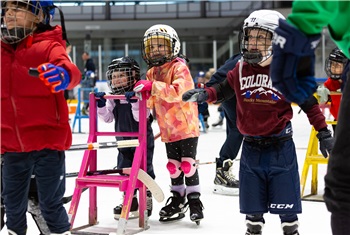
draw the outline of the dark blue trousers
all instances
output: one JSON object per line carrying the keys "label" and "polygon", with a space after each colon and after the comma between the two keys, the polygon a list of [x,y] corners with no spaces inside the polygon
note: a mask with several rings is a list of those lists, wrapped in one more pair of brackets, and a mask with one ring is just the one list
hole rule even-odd
{"label": "dark blue trousers", "polygon": [[4,162],[2,175],[3,183],[3,196],[6,212],[7,220],[6,222],[7,228],[17,233],[17,235],[25,235],[27,227],[26,216],[28,201],[28,195],[31,177],[34,173],[36,179],[38,194],[40,208],[49,228],[52,233],[62,233],[70,230],[70,225],[66,211],[61,200],[65,192],[65,155],[63,151],[46,150],[36,151],[25,153],[4,153],[3,158]]}
{"label": "dark blue trousers", "polygon": [[[154,145],[154,137],[153,132],[150,126],[151,125],[148,125],[147,130],[147,173],[154,179],[155,179],[155,175],[153,165]],[[132,147],[134,148],[122,148],[118,149],[118,159],[117,168],[124,168],[131,167],[133,161],[136,148]]]}
{"label": "dark blue trousers", "polygon": [[227,133],[226,139],[221,149],[219,154],[220,158],[218,159],[217,160],[217,167],[222,167],[223,162],[228,159],[234,160],[236,158],[240,148],[243,138],[243,136],[239,131],[236,124],[236,97],[234,97],[228,100],[227,100],[222,103],[222,107],[223,107],[226,119],[226,135]]}

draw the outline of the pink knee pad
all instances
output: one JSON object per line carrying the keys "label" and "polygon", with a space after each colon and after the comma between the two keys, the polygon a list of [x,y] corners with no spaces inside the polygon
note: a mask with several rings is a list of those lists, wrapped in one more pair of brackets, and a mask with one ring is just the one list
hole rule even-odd
{"label": "pink knee pad", "polygon": [[170,177],[172,178],[176,178],[181,174],[180,167],[180,162],[176,160],[170,159],[169,159],[167,164],[166,167],[170,173]]}
{"label": "pink knee pad", "polygon": [[181,165],[181,169],[184,173],[186,178],[187,177],[190,177],[194,175],[197,169],[196,165],[196,161],[192,158],[186,157],[184,157],[180,160],[182,160]]}

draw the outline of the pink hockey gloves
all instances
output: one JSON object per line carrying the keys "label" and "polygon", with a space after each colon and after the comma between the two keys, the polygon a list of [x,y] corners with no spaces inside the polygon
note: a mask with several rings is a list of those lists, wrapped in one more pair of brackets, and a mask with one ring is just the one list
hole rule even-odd
{"label": "pink hockey gloves", "polygon": [[151,95],[152,87],[153,83],[152,81],[144,80],[139,80],[135,85],[133,91],[134,91],[136,96],[140,98],[140,100],[144,99],[148,99]]}

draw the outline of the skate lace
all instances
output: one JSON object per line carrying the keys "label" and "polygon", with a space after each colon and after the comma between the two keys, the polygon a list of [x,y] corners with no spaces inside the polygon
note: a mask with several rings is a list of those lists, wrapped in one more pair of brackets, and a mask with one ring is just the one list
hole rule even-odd
{"label": "skate lace", "polygon": [[182,203],[177,202],[176,197],[172,196],[168,198],[166,202],[166,206],[164,207],[168,208],[172,208],[176,207]]}
{"label": "skate lace", "polygon": [[235,176],[232,172],[232,166],[226,171],[223,170],[223,173],[226,179],[228,179],[230,181],[235,181]]}

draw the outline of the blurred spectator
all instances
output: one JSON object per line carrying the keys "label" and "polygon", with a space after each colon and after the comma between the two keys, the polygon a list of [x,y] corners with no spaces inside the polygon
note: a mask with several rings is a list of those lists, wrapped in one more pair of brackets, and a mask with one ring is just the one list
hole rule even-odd
{"label": "blurred spectator", "polygon": [[[202,102],[204,103],[198,104],[198,113],[201,114],[202,114],[206,130],[207,129],[209,128],[208,119],[210,115],[208,107],[208,103],[206,102]],[[203,88],[204,87],[206,82],[208,82],[208,81],[205,75],[206,75],[203,71],[199,71],[199,72],[197,76],[194,80],[196,84],[196,87],[201,88]],[[204,129],[204,128],[205,127],[201,128]]]}
{"label": "blurred spectator", "polygon": [[83,77],[81,85],[82,88],[91,88],[91,90],[85,90],[83,91],[83,95],[84,105],[82,109],[82,114],[84,115],[88,115],[89,101],[89,93],[94,90],[92,89],[95,87],[96,81],[96,67],[93,61],[88,52],[84,52],[82,55],[82,59],[85,63],[84,68]]}

